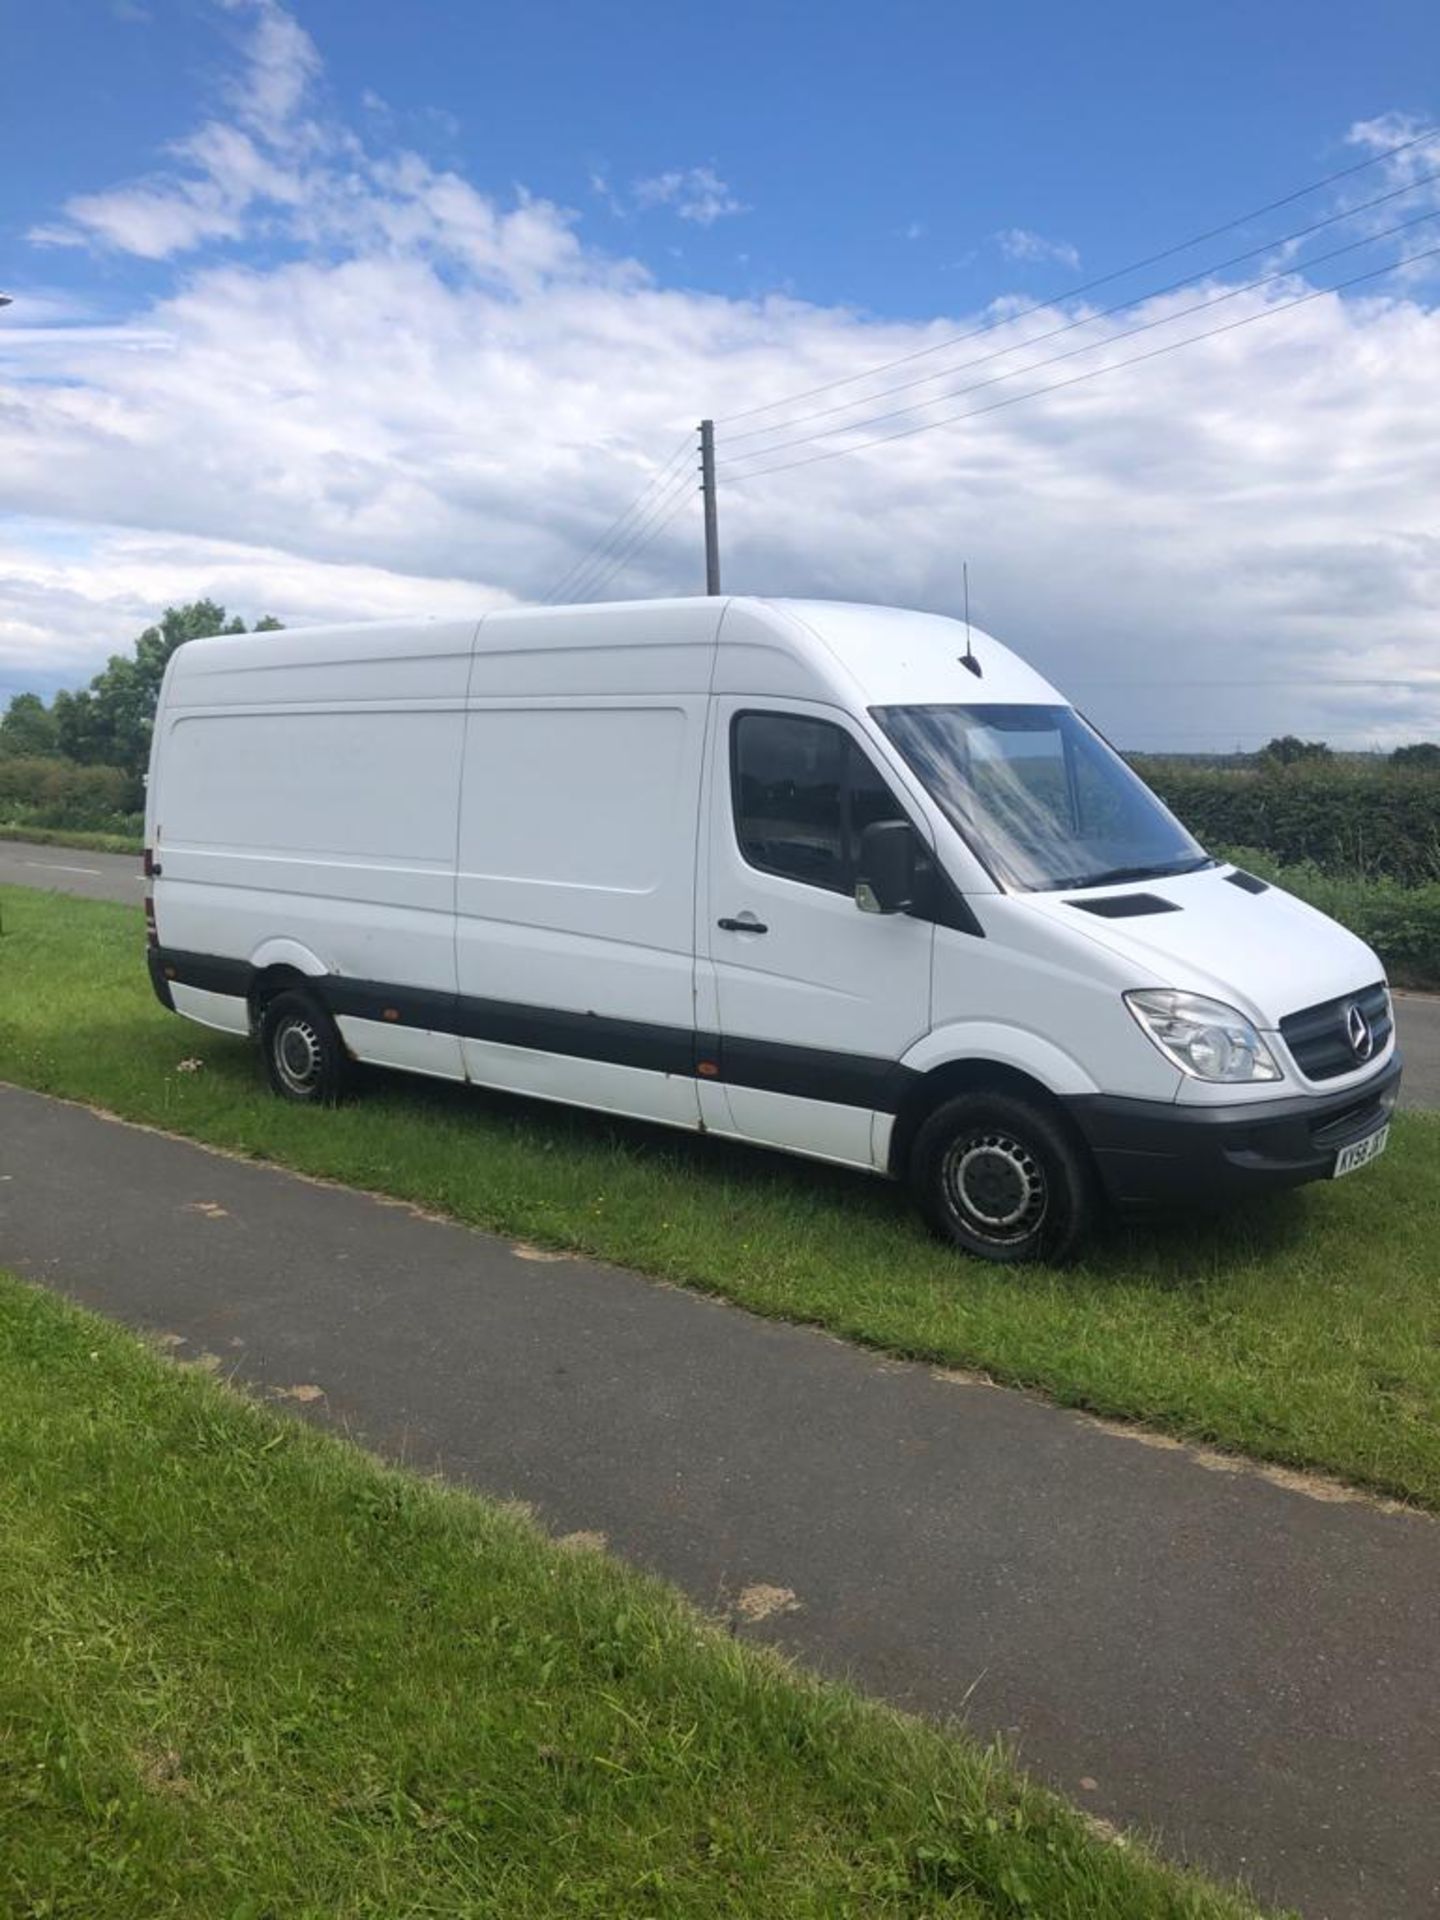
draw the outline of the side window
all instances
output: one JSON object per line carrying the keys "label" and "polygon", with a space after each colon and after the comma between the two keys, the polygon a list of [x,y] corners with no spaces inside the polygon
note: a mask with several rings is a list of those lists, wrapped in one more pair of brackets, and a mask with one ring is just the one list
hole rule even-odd
{"label": "side window", "polygon": [[865,828],[876,821],[906,818],[887,783],[860,748],[852,740],[849,744],[849,837],[848,849],[852,886],[854,874],[858,868],[860,836]]}
{"label": "side window", "polygon": [[888,786],[845,732],[835,725],[803,716],[753,713],[736,716],[733,728],[732,777],[736,833],[742,856],[753,867],[842,893],[853,889],[860,833],[871,821],[904,817]]}

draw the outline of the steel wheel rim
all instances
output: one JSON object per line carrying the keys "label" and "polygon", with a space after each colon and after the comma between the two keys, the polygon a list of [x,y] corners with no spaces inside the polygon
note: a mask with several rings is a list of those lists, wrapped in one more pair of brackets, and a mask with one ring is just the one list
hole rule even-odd
{"label": "steel wheel rim", "polygon": [[315,1090],[323,1070],[323,1047],[319,1032],[309,1020],[297,1016],[287,1018],[277,1030],[271,1047],[277,1073],[285,1087],[294,1094],[307,1095]]}
{"label": "steel wheel rim", "polygon": [[945,1196],[951,1211],[970,1233],[995,1245],[1014,1245],[1033,1237],[1044,1221],[1049,1205],[1048,1183],[1042,1163],[1023,1141],[999,1128],[965,1134],[949,1147],[941,1170]]}

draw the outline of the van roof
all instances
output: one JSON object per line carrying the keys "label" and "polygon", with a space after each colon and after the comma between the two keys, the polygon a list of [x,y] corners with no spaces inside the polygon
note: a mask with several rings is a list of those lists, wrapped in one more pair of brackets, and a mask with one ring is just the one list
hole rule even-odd
{"label": "van roof", "polygon": [[[808,635],[823,648],[853,686],[848,691],[868,705],[915,704],[1066,704],[1064,696],[1023,660],[986,631],[945,615],[862,603],[780,599],[738,603],[762,607]],[[980,673],[974,674],[962,664],[967,645]]]}
{"label": "van roof", "polygon": [[[349,682],[378,696],[393,689],[383,665],[411,659],[425,678],[413,691],[438,696],[465,690],[464,660],[490,655],[488,675],[469,676],[472,692],[517,691],[598,691],[600,652],[627,652],[641,683],[742,693],[822,699],[846,706],[906,704],[1064,704],[1064,697],[1015,654],[978,627],[969,631],[979,676],[962,665],[968,639],[963,622],[937,614],[863,603],[733,596],[499,609],[470,620],[424,618],[288,629],[188,642],[176,655],[170,696],[178,705],[310,697],[309,680],[341,669]],[[534,688],[514,684],[535,678],[520,665],[528,656],[540,676]],[[717,627],[721,644],[717,677],[710,679]]]}
{"label": "van roof", "polygon": [[[600,603],[592,606],[506,609],[487,615],[478,638],[478,651],[513,649],[521,636],[537,648],[642,644],[640,622],[653,623],[658,633],[682,631],[694,642],[703,623],[719,618],[722,659],[716,690],[837,700],[843,704],[1066,704],[1063,695],[994,637],[972,626],[969,639],[980,670],[978,677],[960,664],[967,645],[964,623],[942,615],[873,604],[747,596]],[[707,646],[715,629],[704,626]]]}

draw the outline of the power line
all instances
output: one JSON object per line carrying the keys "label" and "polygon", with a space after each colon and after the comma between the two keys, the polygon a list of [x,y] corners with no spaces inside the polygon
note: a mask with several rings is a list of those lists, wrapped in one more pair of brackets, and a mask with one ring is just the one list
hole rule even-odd
{"label": "power line", "polygon": [[678,513],[691,495],[693,484],[691,476],[687,473],[679,476],[642,522],[633,531],[631,538],[602,573],[593,579],[579,597],[583,601],[592,600],[657,537]]}
{"label": "power line", "polygon": [[584,576],[595,562],[603,559],[605,549],[609,548],[617,537],[624,534],[631,519],[692,448],[692,438],[688,434],[663,466],[654,474],[630,504],[580,558],[571,565],[544,597],[545,604],[557,601],[567,592],[574,594]]}
{"label": "power line", "polygon": [[[770,425],[727,436],[727,448],[751,439],[780,433],[815,420],[867,406],[890,395],[942,380],[968,369],[1099,322],[1203,280],[1248,260],[1307,238],[1330,226],[1345,223],[1376,207],[1412,193],[1440,179],[1440,168],[1404,185],[1220,261],[1154,289],[1095,312],[1082,314],[1059,326],[957,364],[884,387],[866,395]],[[780,451],[780,445],[751,450],[757,455]],[[1323,255],[1308,265],[1318,264],[1333,255]],[[1009,326],[1014,323],[1008,319],[995,325]],[[1286,271],[1300,271],[1296,264]],[[1378,233],[1370,239],[1386,237]]]}
{"label": "power line", "polygon": [[1393,159],[1433,138],[1439,129],[1430,127],[1368,159],[1331,173],[1288,194],[1120,268],[1071,287],[1046,302],[1034,301],[1018,312],[863,370],[717,419],[717,425],[728,425],[851,385],[960,344],[1043,307],[1073,299],[1166,260],[1363,171]]}
{"label": "power line", "polygon": [[1187,346],[1228,333],[1393,272],[1399,267],[1440,255],[1440,246],[1411,255],[1406,261],[1390,262],[1327,287],[1319,288],[1251,314],[1081,374],[993,402],[847,446],[825,450],[774,466],[752,469],[731,480],[732,485],[741,486],[759,477],[780,473],[916,435],[1063,390],[1170,353]]}
{"label": "power line", "polygon": [[682,510],[691,496],[686,489],[644,537],[637,542],[612,568],[609,573],[592,587],[585,597],[589,602],[597,599],[615,576],[657,538]]}
{"label": "power line", "polygon": [[[983,389],[1104,348],[1225,303],[1278,281],[1291,280],[1299,269],[1286,267],[1169,313],[1164,314],[1093,341],[937,395],[932,398],[767,447],[738,456],[738,460],[758,460],[841,434],[860,431]],[[1440,217],[1440,206],[1317,256],[1305,265],[1307,270]],[[728,477],[742,477],[779,469],[761,467],[736,475],[735,468],[725,468]]]}
{"label": "power line", "polygon": [[567,594],[574,599],[590,571],[598,564],[603,567],[608,553],[633,530],[631,523],[650,504],[657,490],[664,491],[667,479],[689,452],[691,443],[688,435],[629,505],[580,559],[572,565],[546,596],[548,601],[556,601]]}

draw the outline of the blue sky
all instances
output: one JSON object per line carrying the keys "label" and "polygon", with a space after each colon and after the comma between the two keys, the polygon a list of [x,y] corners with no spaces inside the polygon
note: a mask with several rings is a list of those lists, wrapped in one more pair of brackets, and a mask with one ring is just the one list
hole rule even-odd
{"label": "blue sky", "polygon": [[[856,303],[876,313],[922,318],[1017,287],[1050,294],[1078,278],[1063,261],[1006,259],[995,236],[1020,228],[1078,252],[1087,268],[1103,271],[1347,163],[1346,128],[1397,109],[1425,117],[1440,64],[1440,9],[1421,0],[1355,6],[1322,0],[1174,7],[1153,4],[975,6],[896,0],[882,12],[852,0],[816,7],[630,0],[623,6],[548,0],[475,5],[462,0],[301,0],[294,11],[325,53],[327,92],[347,117],[386,128],[497,194],[518,185],[584,213],[596,239],[644,258],[663,278],[739,296],[783,288],[820,303]],[[12,158],[0,180],[0,211],[11,278],[25,271],[23,236],[45,206],[153,167],[159,142],[185,133],[197,107],[224,82],[229,48],[245,25],[201,0],[9,0],[5,115]],[[592,186],[598,174],[616,186],[708,164],[747,210],[707,226],[611,216]],[[111,259],[98,287],[92,264],[49,259],[46,279],[122,300],[155,277]]]}
{"label": "blue sky", "polygon": [[[1125,356],[1114,334],[1141,322],[1162,345],[1187,330],[1166,280],[1215,267],[1199,289],[1264,324],[983,420],[734,489],[723,503],[728,585],[951,606],[968,557],[980,612],[1133,741],[1223,745],[1283,725],[1378,743],[1440,727],[1440,591],[1433,414],[1440,339],[1434,259],[1287,314],[1279,304],[1440,243],[1440,221],[1325,268],[1316,253],[1439,209],[1440,142],[1391,152],[1440,118],[1440,12],[1433,5],[991,6],[857,6],[466,4],[456,0],[9,0],[1,84],[10,158],[0,177],[0,285],[17,295],[0,326],[0,694],[85,674],[168,599],[201,591],[296,620],[537,598],[580,563],[705,409],[721,415],[839,378],[842,399],[885,391],[859,373],[983,327],[1012,358],[982,371],[997,397],[1021,391],[1028,338],[1080,320],[1078,372]],[[1369,170],[1078,306],[1063,299],[1079,283],[1362,160]],[[694,526],[662,477],[656,537],[593,583],[606,592],[693,591]],[[1179,647],[1215,663],[1215,684],[1178,713],[1153,699],[1155,654]],[[1355,216],[1297,254],[1279,244],[1288,229],[1403,187],[1395,207]],[[1247,246],[1272,248],[1244,271],[1216,265]],[[1283,267],[1294,277],[1252,294],[1240,282]],[[1131,314],[1086,316],[1133,295]]]}

